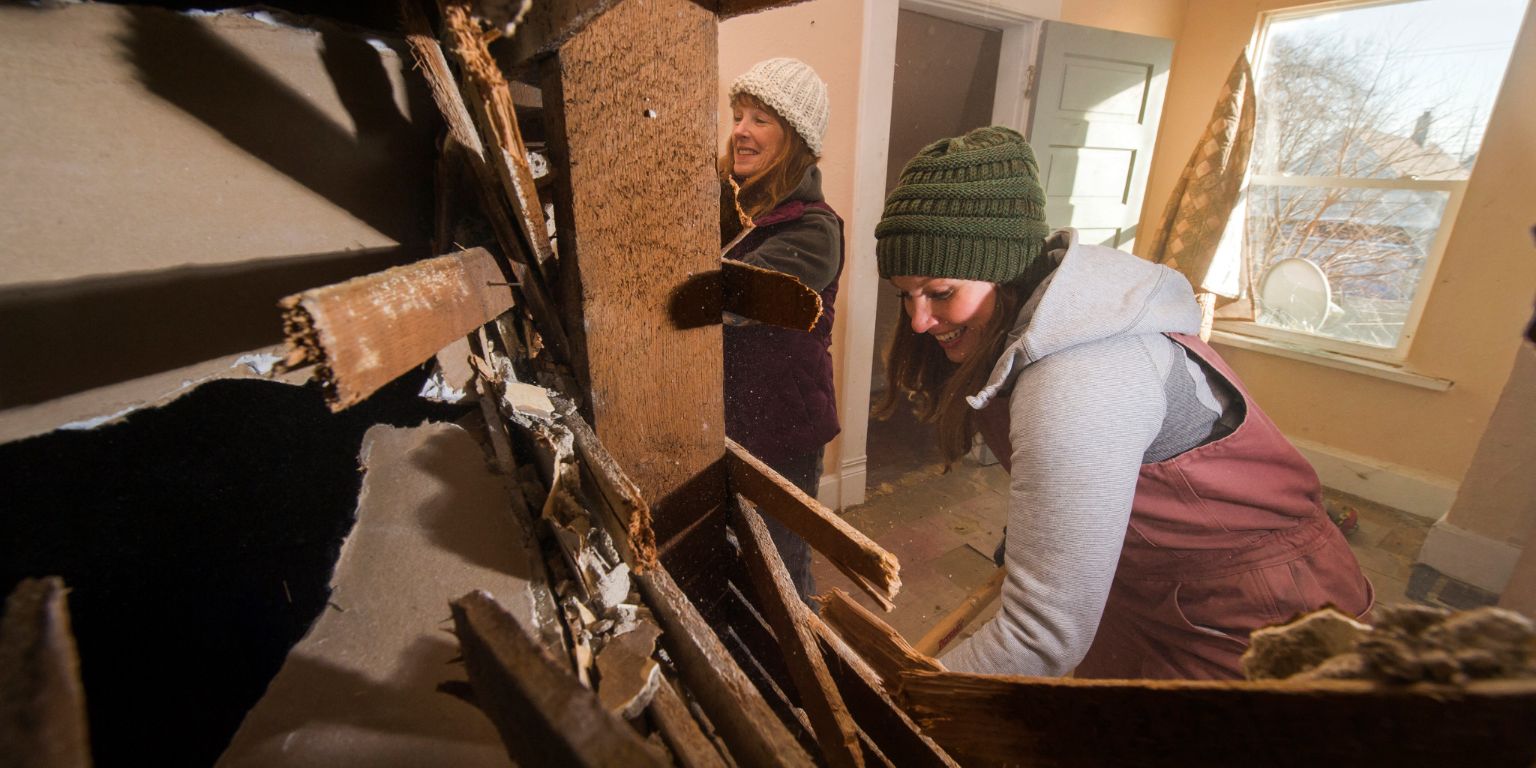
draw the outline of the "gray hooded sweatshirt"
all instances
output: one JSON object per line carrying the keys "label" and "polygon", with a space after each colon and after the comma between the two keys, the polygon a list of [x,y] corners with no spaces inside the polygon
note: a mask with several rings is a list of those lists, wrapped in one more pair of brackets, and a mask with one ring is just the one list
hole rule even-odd
{"label": "gray hooded sweatshirt", "polygon": [[1239,397],[1162,333],[1197,334],[1200,314],[1189,283],[1177,272],[1115,249],[1078,243],[1076,230],[1064,229],[1048,238],[1045,255],[1059,264],[1026,302],[985,387],[967,400],[979,410],[998,397],[1008,397],[1011,477],[1001,608],[996,616],[940,660],[951,671],[1055,677],[1070,672],[1087,654],[1103,611],[1126,533],[1141,464],[1164,460],[1228,433],[1240,417]]}

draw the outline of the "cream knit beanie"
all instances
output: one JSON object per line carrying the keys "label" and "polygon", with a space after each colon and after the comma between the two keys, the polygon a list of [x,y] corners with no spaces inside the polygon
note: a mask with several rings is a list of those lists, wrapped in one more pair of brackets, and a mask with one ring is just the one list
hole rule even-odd
{"label": "cream knit beanie", "polygon": [[829,104],[826,86],[811,67],[803,62],[792,58],[775,58],[759,62],[733,82],[729,91],[730,99],[744,92],[758,98],[785,119],[801,137],[815,156],[821,157],[822,142],[829,120]]}

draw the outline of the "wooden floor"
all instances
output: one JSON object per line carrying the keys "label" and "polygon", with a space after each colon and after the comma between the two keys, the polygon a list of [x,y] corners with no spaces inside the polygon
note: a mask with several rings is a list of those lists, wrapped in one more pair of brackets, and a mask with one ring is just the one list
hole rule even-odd
{"label": "wooden floor", "polygon": [[[870,420],[867,502],[844,511],[847,520],[899,557],[903,586],[894,611],[883,617],[913,643],[987,577],[995,568],[991,557],[1000,540],[1006,513],[1007,475],[998,465],[983,466],[968,457],[943,474],[930,430],[905,416],[886,421]],[[1377,604],[1406,602],[1410,570],[1433,521],[1325,489],[1325,499],[1331,510],[1354,509],[1359,525],[1347,535],[1361,565],[1377,590]],[[812,565],[819,592],[836,585],[856,596],[865,606],[875,609],[874,603],[853,588],[845,578],[818,556]],[[965,637],[996,611],[997,600],[960,636]]]}

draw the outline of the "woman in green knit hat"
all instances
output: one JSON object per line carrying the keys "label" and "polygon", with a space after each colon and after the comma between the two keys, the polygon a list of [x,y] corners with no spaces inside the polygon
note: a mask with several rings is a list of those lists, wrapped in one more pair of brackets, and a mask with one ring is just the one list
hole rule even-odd
{"label": "woman in green knit hat", "polygon": [[888,353],[885,415],[908,401],[922,420],[935,424],[946,463],[963,456],[979,433],[1011,475],[1001,610],[991,621],[940,659],[952,671],[1118,678],[1236,678],[1250,631],[1326,604],[1362,617],[1372,606],[1372,592],[1344,538],[1323,510],[1318,479],[1212,348],[1198,340],[1199,311],[1188,282],[1177,272],[1111,248],[1080,243],[1075,229],[1051,231],[1043,218],[1044,196],[1033,151],[1017,132],[994,126],[928,145],[905,167],[876,228],[878,268],[904,299],[899,326]]}

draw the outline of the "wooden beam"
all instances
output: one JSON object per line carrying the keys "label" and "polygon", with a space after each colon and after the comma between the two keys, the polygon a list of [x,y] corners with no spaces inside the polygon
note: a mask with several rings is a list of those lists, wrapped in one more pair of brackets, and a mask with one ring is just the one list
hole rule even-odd
{"label": "wooden beam", "polygon": [[[714,169],[717,80],[717,24],[714,16],[686,0],[627,0],[595,4],[607,9],[564,42],[544,72],[545,115],[556,185],[563,307],[574,351],[573,368],[587,398],[590,424],[660,518],[668,513],[662,501],[719,458],[724,438],[723,397],[718,372],[724,368],[721,335],[718,325],[677,331],[667,319],[668,297],[693,274],[718,269],[718,185]],[[570,3],[547,3],[537,7],[572,7]]]}
{"label": "wooden beam", "polygon": [[1302,685],[1270,682],[1102,681],[910,672],[902,675],[902,697],[923,729],[966,765],[1102,766],[1335,765],[1397,767],[1408,765],[1530,766],[1536,758],[1536,680],[1475,682],[1465,687],[1391,686],[1350,680]]}
{"label": "wooden beam", "polygon": [[821,605],[821,618],[836,631],[851,648],[868,663],[887,691],[892,692],[906,671],[942,671],[943,667],[936,661],[915,651],[896,631],[840,589],[834,588],[818,598]]}
{"label": "wooden beam", "polygon": [[288,368],[314,363],[332,411],[339,411],[359,402],[381,387],[435,355],[437,351],[513,307],[513,296],[498,265],[484,248],[474,248],[289,296],[281,301],[289,353]]}
{"label": "wooden beam", "polygon": [[811,766],[811,758],[773,713],[766,701],[721,643],[713,628],[706,623],[663,567],[636,576],[636,581],[664,631],[662,641],[686,685],[707,713],[730,749],[732,758],[742,766]]}
{"label": "wooden beam", "polygon": [[0,625],[0,752],[7,764],[37,768],[89,768],[91,759],[83,688],[79,676],[79,661],[69,619],[64,581],[57,576],[38,579],[22,579],[6,599],[3,621]]}
{"label": "wooden beam", "polygon": [[736,505],[734,518],[745,561],[764,614],[774,632],[798,694],[800,706],[806,711],[828,764],[834,766],[864,766],[856,727],[821,656],[820,646],[810,625],[810,611],[799,597],[763,520],[744,498]]}
{"label": "wooden beam", "polygon": [[727,439],[727,459],[731,489],[761,506],[765,512],[799,535],[888,610],[893,608],[891,601],[900,590],[899,563],[896,557],[871,540],[832,511],[794,486],[734,441]]}
{"label": "wooden beam", "polygon": [[606,712],[594,694],[544,655],[513,617],[485,592],[472,592],[451,603],[455,629],[478,702],[496,726],[512,758],[522,765],[572,765],[593,766],[630,765],[659,766],[668,764],[623,721]]}

